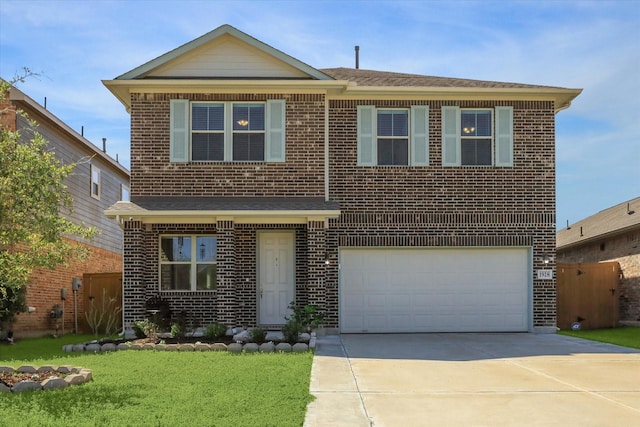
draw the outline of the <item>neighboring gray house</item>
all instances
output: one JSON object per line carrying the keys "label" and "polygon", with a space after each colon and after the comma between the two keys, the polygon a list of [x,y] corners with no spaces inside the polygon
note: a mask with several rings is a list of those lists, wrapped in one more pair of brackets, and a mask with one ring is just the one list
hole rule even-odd
{"label": "neighboring gray house", "polygon": [[[22,115],[15,113],[19,108],[37,123],[37,130],[48,142],[48,147],[64,164],[78,163],[73,172],[65,181],[74,203],[73,213],[62,212],[68,219],[94,227],[100,231],[90,242],[82,239],[81,243],[90,249],[90,258],[84,261],[71,260],[69,266],[60,266],[54,270],[40,269],[34,272],[27,288],[27,304],[35,308],[35,312],[19,314],[13,329],[17,335],[34,335],[50,332],[53,324],[49,314],[55,304],[61,304],[61,289],[66,289],[69,299],[62,321],[67,332],[73,330],[74,324],[72,296],[72,279],[76,277],[82,278],[84,273],[107,273],[122,272],[122,230],[117,224],[104,216],[103,211],[117,201],[129,199],[129,171],[98,147],[71,128],[56,116],[17,88],[12,86],[2,106],[1,124],[3,128],[20,131],[21,140],[28,141],[33,133],[29,123]],[[83,316],[82,300],[79,299],[78,313]]]}
{"label": "neighboring gray house", "polygon": [[589,263],[609,261],[617,261],[620,265],[622,276],[619,289],[620,307],[620,321],[640,321],[640,197],[611,207],[577,222],[557,232],[557,263]]}

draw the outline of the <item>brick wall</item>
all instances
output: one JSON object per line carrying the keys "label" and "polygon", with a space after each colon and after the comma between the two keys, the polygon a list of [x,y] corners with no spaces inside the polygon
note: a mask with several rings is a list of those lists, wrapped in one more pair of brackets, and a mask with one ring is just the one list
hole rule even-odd
{"label": "brick wall", "polygon": [[586,263],[615,261],[619,262],[623,276],[619,284],[620,320],[625,321],[640,321],[640,229],[620,235],[601,239],[579,246],[558,251],[557,256],[557,262],[568,263]]}
{"label": "brick wall", "polygon": [[[72,281],[74,277],[82,278],[83,274],[92,273],[121,272],[123,267],[122,255],[91,246],[85,245],[90,251],[90,257],[85,260],[72,260],[68,266],[61,266],[54,270],[44,269],[38,269],[33,272],[27,290],[27,305],[36,308],[35,312],[18,314],[13,327],[16,337],[44,335],[51,333],[55,333],[56,321],[49,316],[54,304],[59,304],[62,308],[61,289],[66,289],[67,295],[64,305],[64,316],[58,323],[60,334],[64,326],[64,333],[70,333],[74,331],[75,322],[74,311],[74,301],[72,289]],[[83,299],[84,285],[78,292],[77,299],[79,317],[84,314]]]}
{"label": "brick wall", "polygon": [[[296,253],[298,258],[296,291],[301,301],[318,302],[326,306],[328,327],[338,327],[338,246],[392,246],[403,247],[446,246],[527,246],[533,249],[533,269],[555,267],[542,264],[542,257],[555,251],[555,118],[553,102],[510,102],[379,101],[331,100],[329,113],[330,199],[340,203],[342,215],[325,230],[313,223],[308,226],[280,225],[266,226],[229,224],[224,233],[226,242],[233,241],[235,268],[226,271],[222,285],[227,299],[236,308],[222,315],[216,294],[164,294],[177,304],[199,308],[203,321],[218,317],[235,322],[250,326],[256,322],[256,253],[255,234],[258,229],[279,227],[296,230]],[[132,195],[269,196],[324,196],[324,99],[321,95],[133,94],[132,99]],[[202,162],[175,164],[169,163],[169,100],[175,98],[224,101],[258,101],[286,98],[287,161],[283,163],[252,162],[248,163]],[[418,104],[430,105],[430,165],[426,167],[357,167],[356,106],[370,104],[380,107],[407,107]],[[442,105],[458,105],[464,108],[490,108],[506,104],[514,107],[514,167],[441,167],[441,110]],[[539,281],[533,276],[533,323],[536,328],[555,328],[555,280]],[[145,234],[147,260],[143,286],[147,297],[157,291],[157,235],[162,226],[152,226],[152,231]],[[329,266],[316,264],[329,257]],[[191,233],[202,226],[186,226]]]}
{"label": "brick wall", "polygon": [[[337,241],[337,246],[394,246],[398,247],[465,246],[528,246],[533,248],[533,270],[554,267],[542,263],[543,256],[555,252],[555,117],[553,102],[494,102],[388,101],[330,100],[329,136],[330,140],[330,197],[340,202],[342,214],[337,220],[331,220],[328,241]],[[407,108],[413,105],[429,105],[430,163],[429,167],[357,167],[356,121],[358,105],[373,105],[383,108]],[[514,109],[514,167],[443,167],[441,144],[441,109],[442,105],[458,105],[462,108],[489,108],[510,104]],[[540,281],[533,277],[533,324],[535,328],[555,328],[555,281]],[[327,299],[337,305],[337,267],[327,275]],[[330,317],[337,327],[337,318]],[[330,257],[337,258],[335,251]]]}

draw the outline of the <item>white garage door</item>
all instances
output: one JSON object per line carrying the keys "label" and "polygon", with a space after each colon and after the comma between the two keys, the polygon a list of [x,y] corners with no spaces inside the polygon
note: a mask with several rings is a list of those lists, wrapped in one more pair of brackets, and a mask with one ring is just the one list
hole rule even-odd
{"label": "white garage door", "polygon": [[529,322],[529,249],[523,248],[479,249],[475,248],[455,249],[370,249],[340,248],[340,328],[342,333],[381,332],[486,332],[527,331]]}

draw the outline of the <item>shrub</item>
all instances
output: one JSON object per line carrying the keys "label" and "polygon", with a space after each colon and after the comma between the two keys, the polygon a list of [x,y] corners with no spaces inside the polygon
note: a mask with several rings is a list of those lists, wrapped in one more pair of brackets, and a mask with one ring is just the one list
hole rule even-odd
{"label": "shrub", "polygon": [[206,327],[204,333],[204,337],[208,339],[218,339],[222,337],[226,334],[227,328],[224,324],[216,322],[216,323],[211,324]]}
{"label": "shrub", "polygon": [[144,319],[146,320],[138,321],[134,322],[134,330],[136,337],[141,338],[148,338],[157,339],[159,329],[158,325],[148,319]]}
{"label": "shrub", "polygon": [[257,327],[250,330],[250,336],[251,340],[255,343],[261,344],[265,342],[266,337],[267,333],[267,330],[259,327]]}
{"label": "shrub", "polygon": [[301,332],[305,331],[309,332],[313,329],[315,329],[324,322],[324,314],[314,305],[306,305],[302,306],[298,305],[294,302],[291,302],[288,307],[292,312],[291,316],[284,319],[296,321],[302,329]]}
{"label": "shrub", "polygon": [[171,326],[171,336],[174,338],[183,338],[185,332],[180,323],[173,323]]}
{"label": "shrub", "polygon": [[304,331],[304,326],[294,319],[289,319],[282,328],[283,338],[284,336],[284,341],[293,344],[297,342],[299,337],[299,334]]}

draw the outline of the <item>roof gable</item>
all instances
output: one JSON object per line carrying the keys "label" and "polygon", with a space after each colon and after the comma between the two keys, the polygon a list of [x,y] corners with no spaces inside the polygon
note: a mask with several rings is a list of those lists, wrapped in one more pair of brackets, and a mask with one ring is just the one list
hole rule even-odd
{"label": "roof gable", "polygon": [[224,25],[116,78],[118,80],[149,79],[156,78],[169,79],[174,78],[183,79],[187,78],[232,79],[301,79],[332,80],[329,76],[310,66],[238,30],[228,25]]}

